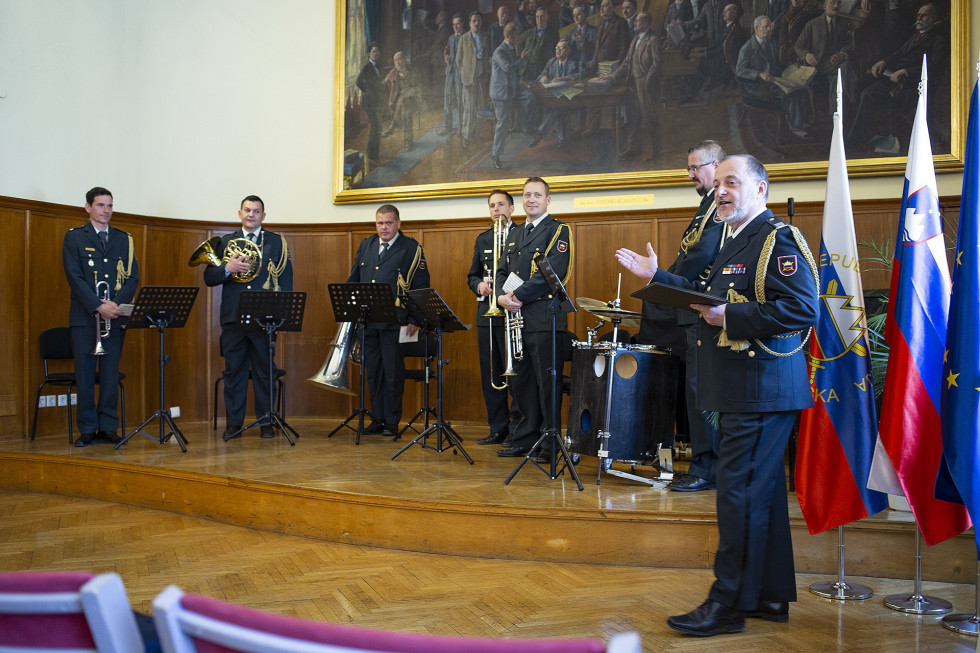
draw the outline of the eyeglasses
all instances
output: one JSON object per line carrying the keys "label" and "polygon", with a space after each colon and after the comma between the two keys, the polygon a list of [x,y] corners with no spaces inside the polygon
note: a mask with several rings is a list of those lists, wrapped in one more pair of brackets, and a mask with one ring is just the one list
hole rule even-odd
{"label": "eyeglasses", "polygon": [[715,163],[716,161],[712,160],[704,163],[699,164],[691,166],[687,168],[688,172],[692,174],[697,172],[701,168],[708,165]]}

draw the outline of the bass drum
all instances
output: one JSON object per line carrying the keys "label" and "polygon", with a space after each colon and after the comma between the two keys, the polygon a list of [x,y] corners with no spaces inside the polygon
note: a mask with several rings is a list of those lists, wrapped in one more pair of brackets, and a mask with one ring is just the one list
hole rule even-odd
{"label": "bass drum", "polygon": [[[567,442],[572,453],[597,456],[600,444],[599,431],[604,425],[608,381],[612,383],[612,408],[609,426],[603,430],[609,432],[608,459],[646,463],[658,460],[658,451],[663,443],[671,444],[674,437],[679,359],[665,350],[650,346],[638,345],[614,347],[605,342],[592,346],[578,342],[572,354],[572,379]],[[610,370],[609,360],[615,360]]]}

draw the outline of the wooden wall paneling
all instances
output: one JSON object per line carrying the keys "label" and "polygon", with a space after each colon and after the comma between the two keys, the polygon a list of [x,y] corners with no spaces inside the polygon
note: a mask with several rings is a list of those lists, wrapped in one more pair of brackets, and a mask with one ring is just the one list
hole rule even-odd
{"label": "wooden wall paneling", "polygon": [[[31,274],[26,274],[29,255],[27,245],[27,225],[28,215],[25,210],[0,210],[0,240],[5,244],[5,251],[0,260],[0,309],[7,318],[2,329],[4,343],[0,348],[0,368],[10,371],[24,369],[30,345],[28,335],[27,320],[24,319],[34,302],[30,302],[31,294]],[[26,433],[31,415],[34,389],[36,385],[31,386],[23,374],[7,374],[0,376],[0,435]],[[51,294],[34,295],[37,303],[50,300]],[[41,368],[37,358],[30,360],[34,368]]]}
{"label": "wooden wall paneling", "polygon": [[[217,333],[212,336],[209,298],[210,292],[203,279],[203,266],[189,267],[188,261],[192,253],[208,237],[208,230],[200,228],[154,227],[152,238],[145,238],[145,252],[140,260],[141,286],[190,286],[199,288],[195,302],[184,327],[164,330],[164,353],[171,358],[165,368],[165,408],[180,407],[180,420],[201,420],[210,417],[214,375],[211,369],[211,349],[217,357]],[[143,366],[142,381],[146,390],[146,400],[141,413],[131,412],[127,417],[134,428],[159,408],[159,332],[155,329],[133,330],[127,337],[139,335],[143,342],[142,362]],[[157,433],[158,426],[155,422],[150,434]]]}
{"label": "wooden wall paneling", "polygon": [[[278,355],[278,364],[286,370],[287,421],[290,416],[326,416],[343,419],[351,413],[353,406],[350,397],[304,381],[317,373],[329,354],[330,345],[338,330],[328,292],[328,284],[345,282],[350,270],[350,237],[348,233],[323,233],[295,230],[284,231],[292,257],[294,280],[293,289],[307,293],[302,332],[285,334]],[[352,365],[348,371],[351,388],[357,390],[359,369]]]}
{"label": "wooden wall paneling", "polygon": [[[450,361],[444,368],[444,407],[446,420],[485,422],[486,410],[482,395],[477,332],[475,325],[477,311],[484,312],[487,306],[486,302],[479,303],[468,286],[466,276],[471,264],[475,239],[487,227],[475,227],[467,229],[439,228],[424,229],[422,236],[430,273],[430,283],[462,322],[474,326],[468,330],[445,334],[443,342],[443,359]],[[405,420],[409,419],[421,407],[422,387],[413,390],[419,401],[405,404]],[[432,398],[436,396],[433,387]]]}
{"label": "wooden wall paneling", "polygon": [[[25,416],[32,417],[34,393],[43,377],[43,368],[40,359],[38,338],[45,329],[68,325],[70,291],[64,272],[62,257],[64,237],[68,229],[85,224],[85,214],[77,207],[66,207],[62,213],[55,214],[44,211],[30,211],[27,229],[29,255],[26,262],[30,288],[21,312],[27,316],[28,346],[24,363],[29,390],[23,398]],[[65,433],[67,421],[67,409],[63,407],[50,407],[39,410],[37,437]],[[72,372],[74,367],[71,360],[52,364],[51,371]],[[24,432],[29,436],[31,424],[25,420]]]}

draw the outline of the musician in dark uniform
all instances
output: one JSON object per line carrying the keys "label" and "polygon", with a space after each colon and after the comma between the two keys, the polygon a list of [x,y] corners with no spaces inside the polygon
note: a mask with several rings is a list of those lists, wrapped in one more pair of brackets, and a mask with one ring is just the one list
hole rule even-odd
{"label": "musician in dark uniform", "polygon": [[[494,227],[483,232],[476,238],[472,263],[467,276],[468,285],[477,298],[476,318],[482,391],[485,402],[490,432],[488,436],[478,440],[478,444],[485,445],[503,444],[516,424],[512,419],[514,411],[508,405],[508,390],[500,387],[508,380],[500,375],[506,369],[508,362],[506,354],[507,337],[504,317],[484,317],[487,310],[494,305],[486,298],[492,296],[492,276],[494,269]],[[511,217],[515,209],[513,198],[507,191],[496,189],[491,191],[488,200],[491,220],[495,224],[499,222],[505,239],[515,229],[521,228],[512,222]]]}
{"label": "musician in dark uniform", "polygon": [[[552,364],[552,317],[549,307],[553,298],[548,284],[532,259],[539,253],[545,254],[559,279],[567,285],[572,267],[573,245],[570,227],[551,216],[547,211],[551,200],[549,185],[539,177],[530,177],[523,186],[523,206],[527,217],[524,226],[511,231],[499,267],[494,286],[498,305],[513,312],[519,309],[523,317],[522,332],[524,359],[516,368],[517,375],[511,381],[512,395],[520,397],[519,405],[523,415],[515,430],[512,447],[498,451],[500,457],[517,457],[526,455],[544,431],[552,426],[552,384],[549,372]],[[564,343],[567,337],[567,315],[560,312],[557,316],[556,328],[558,340],[558,370],[560,375],[564,360]],[[512,272],[523,282],[515,291],[505,291],[505,282]],[[550,455],[550,449],[545,448],[537,454],[542,460]],[[560,422],[560,414],[554,423]]]}
{"label": "musician in dark uniform", "polygon": [[[293,271],[285,237],[262,228],[265,217],[264,202],[258,196],[250,195],[242,200],[238,214],[242,228],[221,237],[220,244],[215,253],[222,261],[231,240],[244,239],[254,244],[261,253],[261,261],[256,275],[253,279],[243,281],[233,275],[249,275],[252,265],[247,251],[237,247],[240,243],[234,243],[234,253],[223,266],[207,266],[203,275],[207,286],[222,286],[220,313],[221,332],[220,343],[225,362],[223,374],[226,415],[226,428],[222,436],[229,439],[240,437],[246,409],[246,396],[248,380],[251,373],[255,409],[257,419],[269,412],[276,398],[269,396],[269,379],[268,342],[266,332],[255,329],[245,329],[238,324],[240,295],[247,290],[292,291]],[[269,424],[260,424],[261,438],[275,438],[274,428]]]}
{"label": "musician in dark uniform", "polygon": [[[697,357],[696,334],[697,314],[645,301],[642,308],[643,316],[636,342],[667,347],[685,361],[685,395],[691,447],[691,462],[687,472],[674,478],[667,488],[676,491],[699,491],[713,488],[715,483],[715,471],[718,449],[718,433],[709,416],[697,408]],[[722,242],[725,223],[717,216],[713,183],[716,167],[727,155],[717,142],[709,140],[697,144],[688,151],[688,172],[696,190],[702,198],[696,214],[684,233],[676,260],[666,271],[687,279],[703,291],[704,286]]]}
{"label": "musician in dark uniform", "polygon": [[406,291],[429,287],[429,275],[422,246],[414,239],[401,232],[399,212],[395,205],[385,204],[376,211],[376,235],[364,239],[358,248],[347,282],[388,283],[396,297],[396,307],[399,320],[397,324],[371,323],[366,324],[364,347],[362,355],[371,397],[371,424],[365,429],[366,433],[397,437],[402,411],[405,371],[404,360],[399,343],[400,326],[406,326],[406,335],[411,336],[417,332],[417,325],[410,323],[408,313],[398,297]]}
{"label": "musician in dark uniform", "polygon": [[[85,209],[89,217],[88,223],[67,231],[63,244],[63,264],[70,290],[69,324],[71,335],[77,391],[76,423],[79,433],[74,446],[86,446],[100,442],[117,444],[121,439],[117,432],[119,422],[117,413],[119,368],[125,333],[125,318],[120,319],[119,304],[132,303],[139,281],[139,273],[131,235],[109,226],[113,210],[113,196],[106,188],[96,187],[87,192]],[[96,315],[100,322],[100,331],[108,327],[109,333],[100,340],[105,353],[100,356],[92,355],[99,337],[96,331]],[[95,399],[95,382],[98,375],[100,387],[98,405]]]}
{"label": "musician in dark uniform", "polygon": [[[698,313],[698,408],[719,413],[720,446],[717,473],[717,513],[720,538],[714,568],[716,579],[704,604],[689,613],[668,618],[668,626],[683,633],[704,636],[743,631],[746,616],[781,622],[788,621],[788,602],[797,600],[783,453],[799,410],[812,406],[805,347],[817,314],[816,264],[799,230],[775,218],[767,208],[768,174],[755,157],[740,155],[727,157],[716,169],[715,184],[718,214],[732,231],[715,260],[703,291],[728,301],[718,306],[691,304]],[[617,260],[640,277],[696,291],[701,286],[659,268],[650,244],[647,257],[625,249],[617,250]]]}

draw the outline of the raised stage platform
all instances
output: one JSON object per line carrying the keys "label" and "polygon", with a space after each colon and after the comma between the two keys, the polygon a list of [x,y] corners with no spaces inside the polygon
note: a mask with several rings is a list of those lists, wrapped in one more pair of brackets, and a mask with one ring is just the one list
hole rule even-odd
{"label": "raised stage platform", "polygon": [[[439,452],[414,446],[392,461],[390,457],[409,441],[364,435],[356,446],[352,430],[327,438],[340,420],[289,419],[301,436],[293,447],[282,437],[263,441],[255,429],[226,444],[207,422],[177,422],[189,441],[187,454],[174,442],[162,445],[138,435],[118,451],[104,444],[81,448],[70,447],[66,433],[42,436],[33,442],[23,436],[0,437],[0,487],[88,497],[167,510],[254,528],[345,543],[426,552],[512,559],[702,569],[710,568],[716,544],[715,492],[675,493],[605,473],[597,485],[597,459],[583,456],[576,468],[585,488],[580,492],[567,471],[554,481],[529,462],[507,486],[504,481],[521,460],[496,457],[498,447],[475,444],[486,432],[481,425],[454,425],[464,438],[463,446],[475,464],[449,450]],[[888,510],[845,528],[847,575],[910,578],[914,571],[915,526],[909,513]],[[976,557],[972,530],[923,552],[923,579],[972,584],[976,577]],[[794,495],[789,499],[797,572],[837,574],[837,531],[810,536]],[[655,477],[653,468],[638,467],[637,475]]]}

